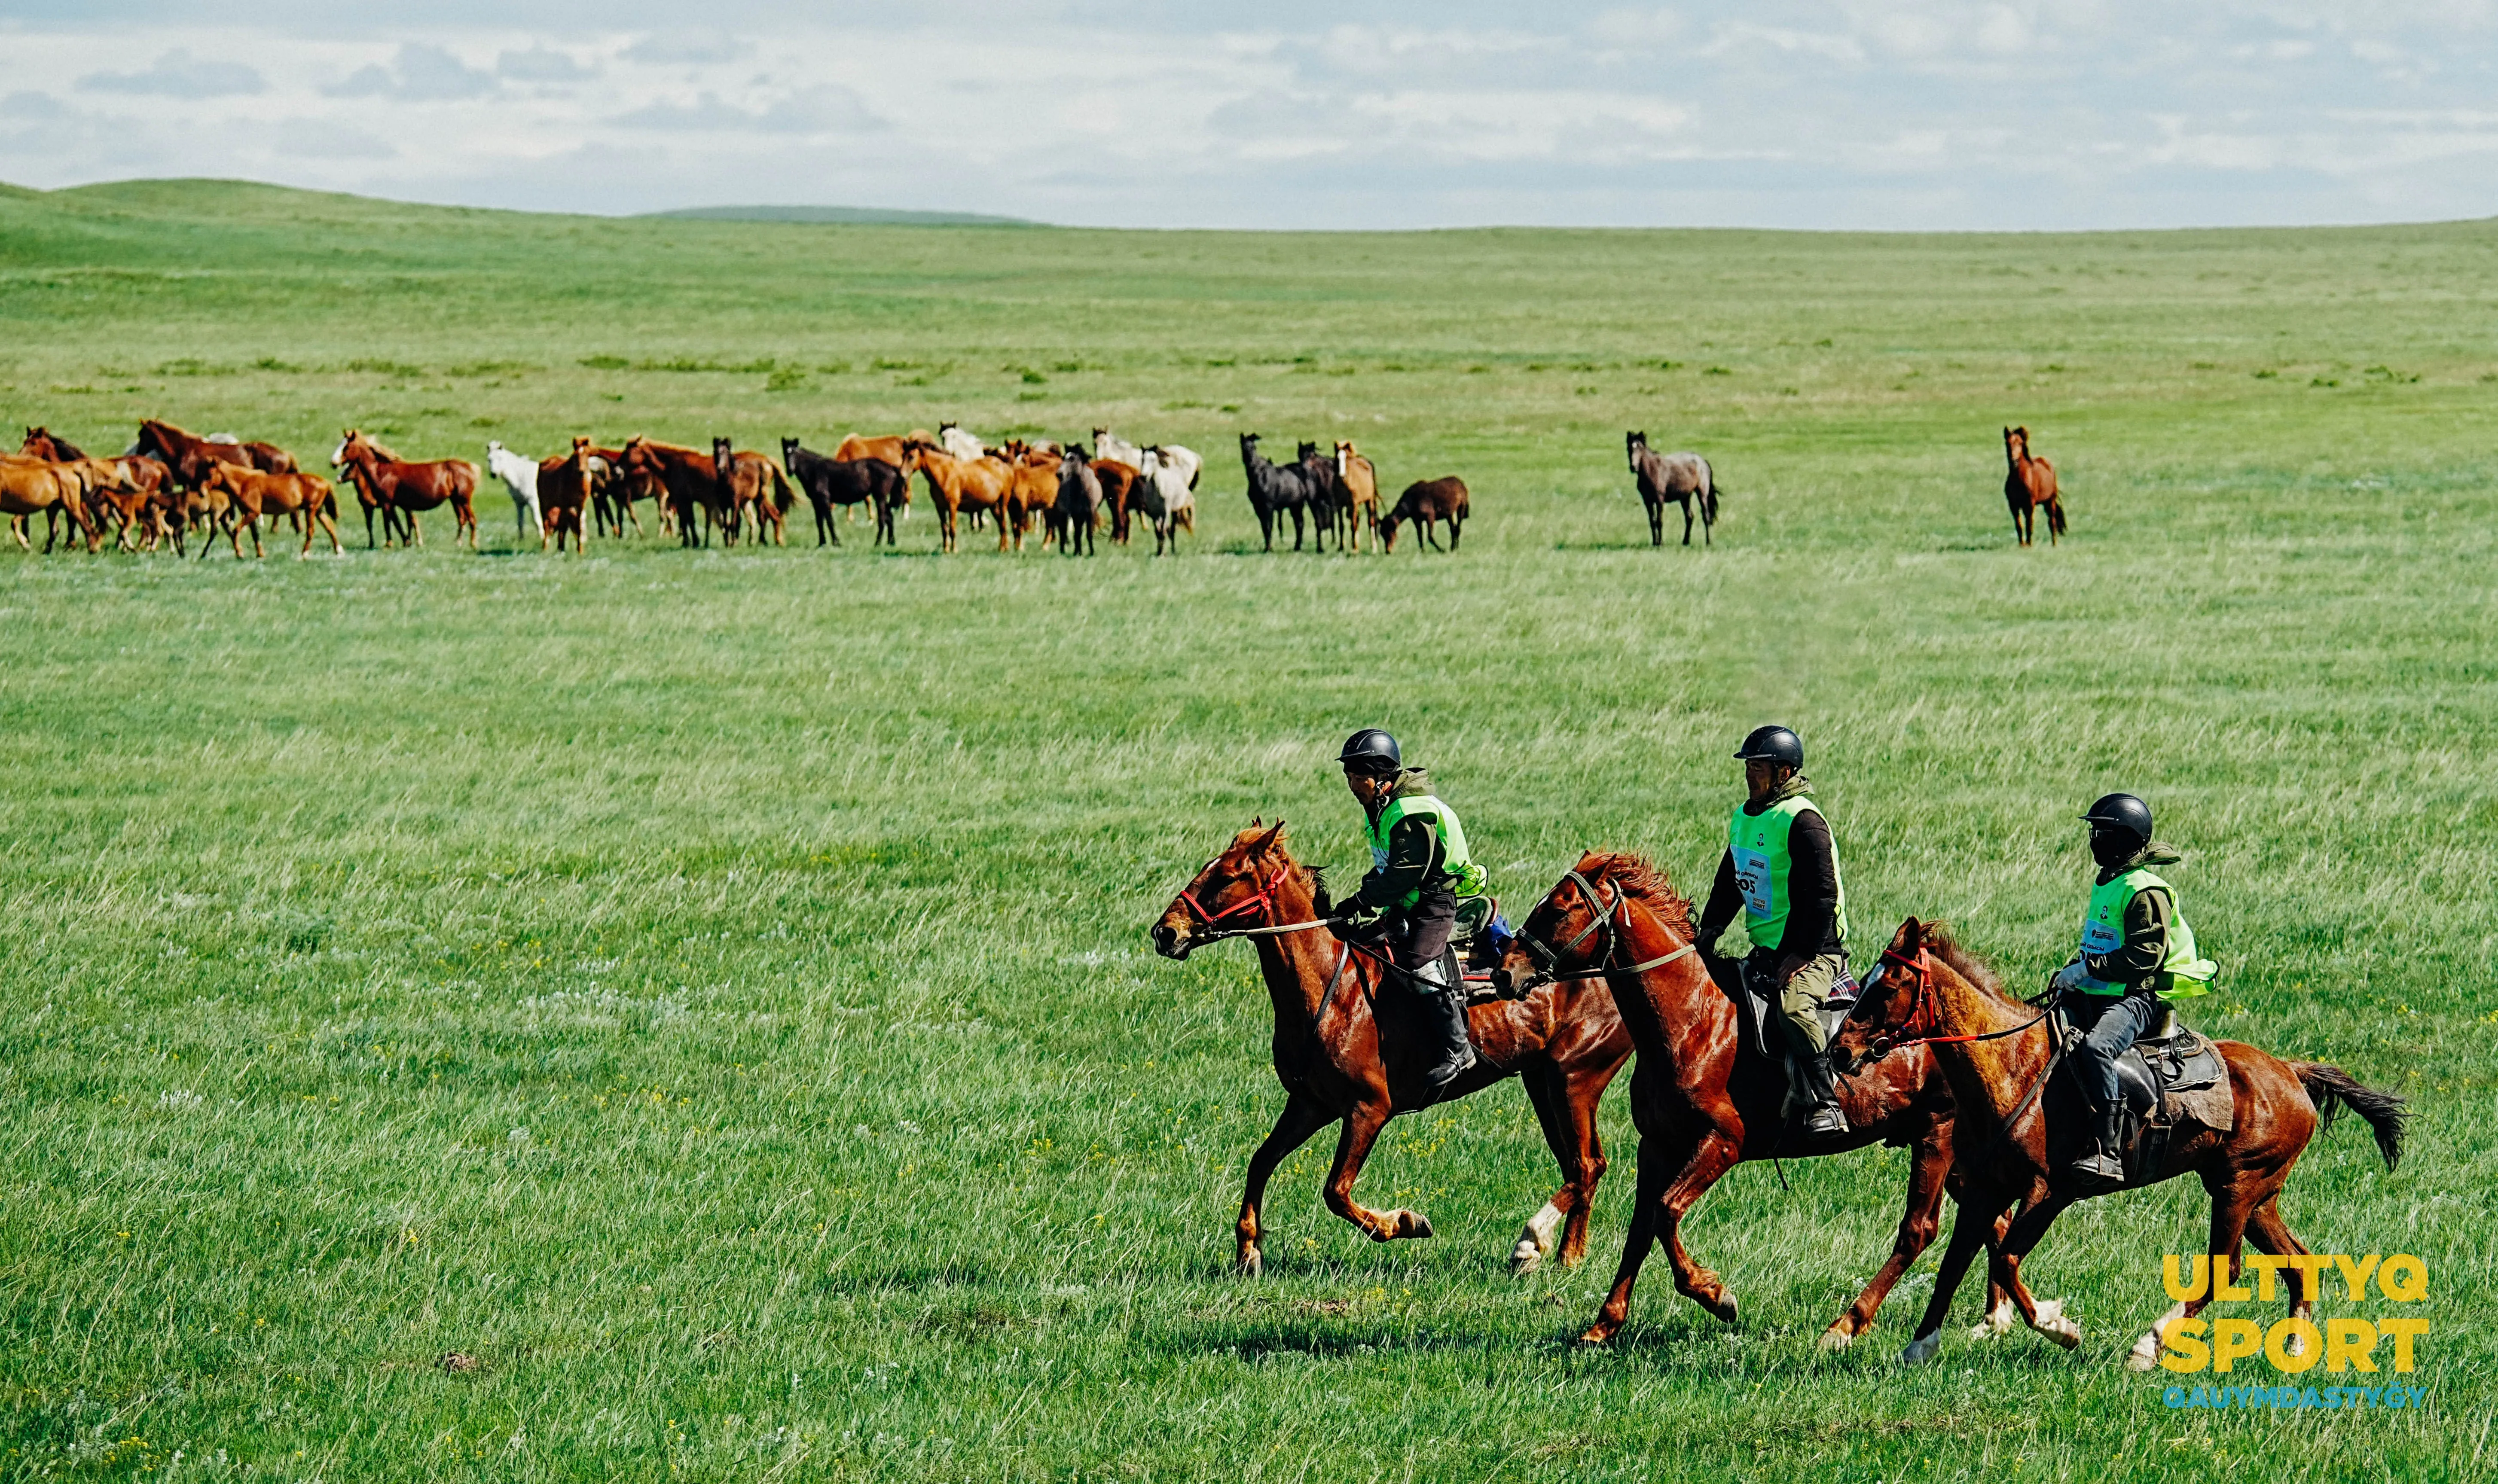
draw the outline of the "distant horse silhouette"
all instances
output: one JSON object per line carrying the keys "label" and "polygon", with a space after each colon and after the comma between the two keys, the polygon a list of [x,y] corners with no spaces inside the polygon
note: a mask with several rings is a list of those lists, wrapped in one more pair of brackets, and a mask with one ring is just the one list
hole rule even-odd
{"label": "distant horse silhouette", "polygon": [[2052,548],[2066,527],[2054,468],[2047,459],[2030,455],[2029,431],[2024,426],[2002,429],[2008,467],[2004,489],[2019,547],[2034,545],[2034,510],[2042,506],[2046,509]]}
{"label": "distant horse silhouette", "polygon": [[1305,471],[1297,464],[1280,467],[1264,457],[1257,448],[1262,435],[1253,431],[1239,434],[1241,458],[1248,484],[1248,496],[1261,523],[1264,550],[1271,553],[1280,516],[1289,510],[1295,529],[1294,550],[1300,551],[1303,543],[1306,513],[1318,491],[1312,489]]}
{"label": "distant horse silhouette", "polygon": [[1689,546],[1696,504],[1706,545],[1713,545],[1713,524],[1718,513],[1718,492],[1709,461],[1695,453],[1681,452],[1660,455],[1649,448],[1644,431],[1626,433],[1626,447],[1630,468],[1636,478],[1651,530],[1652,546],[1662,546],[1664,507],[1669,503],[1681,505],[1686,522],[1682,545]]}

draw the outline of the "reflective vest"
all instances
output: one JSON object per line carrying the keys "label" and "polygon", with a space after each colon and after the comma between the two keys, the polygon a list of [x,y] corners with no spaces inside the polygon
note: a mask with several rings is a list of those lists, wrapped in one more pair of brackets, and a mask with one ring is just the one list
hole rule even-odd
{"label": "reflective vest", "polygon": [[[2135,895],[2149,887],[2167,891],[2175,903],[2175,889],[2146,868],[2136,868],[2094,887],[2080,936],[2080,952],[2084,957],[2107,955],[2125,946],[2125,915]],[[2194,934],[2179,910],[2172,914],[2165,959],[2159,970],[2169,982],[2156,991],[2160,998],[2173,1000],[2207,994],[2218,964],[2198,956]],[[2086,993],[2116,996],[2125,993],[2126,985],[2086,978],[2077,988]]]}
{"label": "reflective vest", "polygon": [[[1488,878],[1485,868],[1471,860],[1461,823],[1454,812],[1433,795],[1422,794],[1392,799],[1366,830],[1374,869],[1385,870],[1389,858],[1389,839],[1396,824],[1410,815],[1428,818],[1441,843],[1442,868],[1456,878],[1455,895],[1461,898],[1480,895]],[[1422,891],[1418,887],[1395,904],[1400,909],[1410,908],[1418,901]]]}
{"label": "reflective vest", "polygon": [[[1789,879],[1792,863],[1787,844],[1794,818],[1804,811],[1822,813],[1808,796],[1799,794],[1775,803],[1755,816],[1738,805],[1730,818],[1728,849],[1737,885],[1744,898],[1746,931],[1755,947],[1775,949],[1780,945],[1790,909]],[[1840,881],[1836,919],[1838,933],[1843,943],[1847,931],[1843,876]],[[1832,851],[1834,875],[1839,874],[1835,838]]]}

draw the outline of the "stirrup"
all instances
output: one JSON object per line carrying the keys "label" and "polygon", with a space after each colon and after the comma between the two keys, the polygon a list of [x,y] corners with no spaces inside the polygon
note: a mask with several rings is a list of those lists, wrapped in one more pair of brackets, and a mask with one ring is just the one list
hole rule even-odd
{"label": "stirrup", "polygon": [[1805,1134],[1816,1137],[1843,1136],[1851,1130],[1842,1107],[1834,1102],[1815,1105],[1807,1111],[1803,1125]]}
{"label": "stirrup", "polygon": [[2121,1161],[2102,1147],[2075,1160],[2068,1168],[2070,1173],[2086,1184],[2104,1185],[2122,1185],[2126,1177]]}

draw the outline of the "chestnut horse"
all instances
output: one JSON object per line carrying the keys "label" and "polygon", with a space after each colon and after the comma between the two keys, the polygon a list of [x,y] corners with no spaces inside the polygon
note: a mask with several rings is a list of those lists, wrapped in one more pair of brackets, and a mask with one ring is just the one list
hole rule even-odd
{"label": "chestnut horse", "polygon": [[2054,468],[2047,459],[2030,455],[2028,428],[2021,426],[2002,429],[2008,467],[2004,489],[2019,547],[2034,545],[2035,507],[2046,509],[2052,548],[2066,527]]}
{"label": "chestnut horse", "polygon": [[1375,465],[1349,441],[1334,441],[1334,489],[1331,503],[1345,524],[1338,534],[1339,550],[1343,550],[1346,536],[1350,535],[1353,551],[1360,553],[1365,526],[1375,542],[1379,535],[1380,516]]}
{"label": "chestnut horse", "polygon": [[232,441],[223,435],[214,438],[199,437],[161,420],[142,420],[138,439],[124,456],[150,455],[163,462],[185,488],[196,488],[211,464],[230,463],[270,473],[295,473],[300,469],[293,456],[272,444]]}
{"label": "chestnut horse", "polygon": [[[1338,943],[1320,922],[1331,910],[1324,881],[1291,856],[1281,820],[1271,828],[1254,820],[1175,897],[1150,931],[1156,951],[1181,961],[1195,949],[1234,936],[1252,936],[1273,1009],[1272,1059],[1288,1099],[1271,1131],[1250,1159],[1235,1230],[1235,1266],[1252,1277],[1263,1271],[1264,1191],[1276,1166],[1322,1127],[1344,1124],[1324,1191],[1329,1209],[1378,1242],[1433,1235],[1428,1220],[1414,1211],[1374,1212],[1356,1203],[1352,1187],[1387,1121],[1435,1101],[1419,1085],[1425,1054],[1412,1034],[1391,1029],[1384,1048],[1377,1016],[1382,997],[1411,996],[1411,990],[1387,980],[1376,954]],[[1588,979],[1541,985],[1524,997],[1473,1005],[1466,1012],[1479,1060],[1435,1100],[1451,1100],[1519,1076],[1566,1183],[1528,1222],[1511,1255],[1514,1272],[1532,1272],[1558,1244],[1559,1262],[1572,1267],[1584,1258],[1592,1197],[1606,1168],[1595,1119],[1602,1093],[1630,1054],[1631,1043],[1601,986]]]}
{"label": "chestnut horse", "polygon": [[1398,522],[1410,522],[1418,527],[1424,541],[1434,550],[1441,550],[1431,532],[1434,521],[1446,520],[1450,533],[1447,550],[1453,553],[1457,549],[1463,521],[1470,515],[1470,496],[1462,479],[1453,476],[1417,482],[1406,488],[1395,506],[1381,521],[1380,544],[1382,552],[1393,552]]}
{"label": "chestnut horse", "polygon": [[[926,483],[941,519],[941,553],[956,551],[959,514],[965,510],[997,510],[1007,501],[1012,478],[1012,467],[993,456],[977,460],[957,459],[929,441],[915,436],[905,441],[904,454],[913,460]],[[1007,551],[1009,532],[1002,511],[1000,520],[999,551]]]}
{"label": "chestnut horse", "polygon": [[405,522],[405,546],[423,546],[417,514],[449,503],[455,516],[455,544],[464,535],[472,551],[477,549],[477,521],[472,504],[479,477],[475,464],[457,458],[424,461],[406,461],[352,427],[346,430],[331,460],[354,484],[367,516],[369,548],[371,541],[371,518],[376,509],[382,510],[387,536],[394,512]]}
{"label": "chestnut horse", "polygon": [[[236,558],[240,557],[240,526],[247,525],[254,538],[255,557],[266,556],[260,530],[261,519],[295,514],[304,529],[304,543],[298,559],[308,556],[316,531],[326,531],[333,544],[334,555],[343,553],[336,523],[336,499],[331,483],[317,475],[267,473],[224,463],[209,470],[200,487],[200,493],[208,498],[216,522],[228,536]],[[215,532],[213,526],[203,544],[202,561],[208,557]]]}
{"label": "chestnut horse", "polygon": [[[638,435],[626,441],[621,452],[621,465],[627,478],[650,481],[662,490],[662,507],[671,511],[682,547],[708,546],[713,525],[721,527],[724,545],[734,545],[735,533],[729,489],[720,476],[716,453],[707,454],[691,447],[663,443]],[[697,511],[703,520],[697,532]]]}
{"label": "chestnut horse", "polygon": [[1736,1005],[1714,975],[1736,971],[1696,943],[1687,903],[1648,863],[1637,856],[1590,852],[1542,900],[1522,924],[1511,960],[1561,976],[1601,973],[1640,1056],[1630,1091],[1641,1146],[1632,1222],[1614,1287],[1581,1342],[1604,1344],[1626,1321],[1632,1289],[1652,1242],[1665,1245],[1679,1290],[1726,1323],[1736,1320],[1737,1305],[1715,1274],[1696,1264],[1681,1244],[1681,1222],[1715,1183],[1739,1162],[1835,1154],[1879,1143],[1912,1150],[1906,1202],[1890,1259],[1820,1339],[1823,1348],[1841,1349],[1870,1328],[1886,1296],[1934,1237],[1955,1150],[1952,1097],[1932,1058],[1906,1058],[1848,1083],[1841,1092],[1849,1129],[1842,1137],[1813,1138],[1790,1129],[1783,1109],[1789,1084],[1782,1060],[1746,1047]]}
{"label": "chestnut horse", "polygon": [[785,475],[768,458],[755,452],[734,452],[731,438],[716,436],[713,441],[714,473],[729,495],[731,533],[742,529],[745,512],[753,510],[756,543],[763,543],[768,525],[776,545],[785,546],[785,515],[795,496]]}
{"label": "chestnut horse", "polygon": [[22,550],[32,551],[25,518],[37,512],[67,512],[77,532],[85,534],[90,553],[97,549],[99,532],[84,504],[91,476],[84,471],[96,461],[59,462],[14,457],[0,457],[0,513],[11,518],[10,525]]}
{"label": "chestnut horse", "polygon": [[534,493],[540,508],[541,553],[547,552],[551,540],[555,553],[561,553],[565,533],[571,535],[575,555],[584,552],[584,510],[593,502],[598,466],[603,462],[588,437],[574,436],[570,454],[537,464]]}
{"label": "chestnut horse", "polygon": [[[2096,1138],[2089,1108],[2069,1080],[2052,1078],[2060,1054],[2056,1019],[2009,996],[1993,971],[1956,946],[1941,928],[1910,918],[1898,931],[1834,1043],[1834,1054],[1878,1070],[1893,1054],[1933,1048],[1960,1112],[1962,1129],[1956,1222],[1923,1321],[1901,1360],[1915,1365],[1934,1356],[1954,1290],[1996,1217],[2018,1200],[2025,1208],[1991,1248],[1991,1277],[2013,1295],[2024,1320],[2068,1349],[2079,1344],[2081,1332],[2069,1318],[2034,1306],[2020,1279],[2024,1258],[2066,1208],[2101,1191],[2080,1188],[2067,1171],[2086,1139]],[[2405,1114],[2402,1097],[2364,1088],[2335,1066],[2280,1059],[2242,1042],[2215,1041],[2226,1069],[2234,1127],[2217,1132],[2181,1117],[2147,1185],[2194,1172],[2213,1198],[2206,1253],[2236,1277],[2242,1238],[2270,1255],[2305,1254],[2280,1213],[2277,1197],[2298,1156],[2339,1104],[2366,1120],[2389,1173],[2399,1160]],[[2202,1296],[2178,1304],[2131,1347],[2127,1365],[2144,1371],[2157,1363],[2167,1325],[2199,1312],[2223,1276],[2217,1271]],[[2316,1270],[2293,1270],[2290,1315],[2309,1318],[2321,1284]]]}

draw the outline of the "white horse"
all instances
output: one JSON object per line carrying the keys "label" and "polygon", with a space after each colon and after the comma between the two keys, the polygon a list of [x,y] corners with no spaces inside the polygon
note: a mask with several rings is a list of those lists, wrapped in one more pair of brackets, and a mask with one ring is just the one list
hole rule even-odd
{"label": "white horse", "polygon": [[1194,489],[1201,468],[1201,459],[1194,452],[1176,445],[1160,445],[1141,449],[1142,476],[1152,482],[1174,527],[1184,526],[1194,532]]}
{"label": "white horse", "polygon": [[1119,437],[1106,427],[1098,426],[1093,429],[1095,440],[1095,455],[1097,458],[1113,460],[1142,471],[1144,450]]}
{"label": "white horse", "polygon": [[516,526],[522,536],[542,526],[538,486],[539,464],[506,448],[497,441],[488,443],[488,464],[490,472],[505,484],[515,505]]}
{"label": "white horse", "polygon": [[981,439],[953,423],[941,423],[939,433],[940,442],[945,453],[958,459],[976,462],[985,457],[987,450]]}

